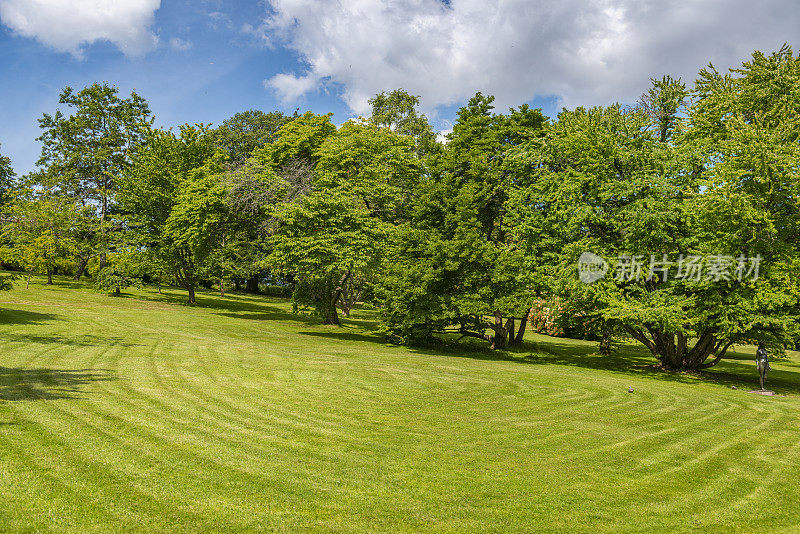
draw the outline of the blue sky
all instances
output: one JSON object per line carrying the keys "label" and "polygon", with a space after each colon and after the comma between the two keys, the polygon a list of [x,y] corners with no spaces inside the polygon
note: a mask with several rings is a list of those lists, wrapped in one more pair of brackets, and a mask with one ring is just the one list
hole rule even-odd
{"label": "blue sky", "polygon": [[617,100],[631,102],[646,89],[649,77],[671,74],[691,81],[699,68],[711,61],[721,68],[739,65],[754,49],[775,50],[784,42],[800,44],[800,3],[793,0],[699,0],[692,2],[639,0],[297,0],[0,0],[0,153],[11,158],[18,175],[32,170],[39,153],[37,118],[57,108],[58,94],[67,85],[78,89],[96,81],[114,83],[124,95],[134,89],[149,101],[159,125],[174,126],[187,122],[217,123],[245,109],[334,112],[336,123],[368,111],[366,100],[377,92],[402,87],[422,96],[423,108],[438,130],[448,130],[456,111],[476,90],[497,96],[498,110],[528,102],[551,116],[562,106],[609,104]]}
{"label": "blue sky", "polygon": [[[0,29],[0,153],[10,157],[17,173],[21,174],[33,169],[41,147],[34,139],[39,135],[37,120],[45,112],[56,111],[59,92],[68,85],[79,89],[96,81],[106,81],[117,86],[124,95],[134,89],[148,100],[159,124],[169,126],[190,122],[218,123],[237,112],[248,109],[293,109],[292,105],[283,105],[262,85],[265,78],[296,62],[293,52],[284,48],[267,49],[262,41],[241,32],[242,25],[264,17],[264,7],[255,2],[235,2],[222,17],[214,4],[184,1],[163,1],[156,14],[153,29],[159,36],[159,46],[144,55],[128,57],[113,43],[103,40],[86,45],[81,58],[58,50],[33,38],[19,36],[5,25]],[[324,94],[311,94],[295,104],[319,112],[333,111],[344,121],[350,111],[341,101]]]}

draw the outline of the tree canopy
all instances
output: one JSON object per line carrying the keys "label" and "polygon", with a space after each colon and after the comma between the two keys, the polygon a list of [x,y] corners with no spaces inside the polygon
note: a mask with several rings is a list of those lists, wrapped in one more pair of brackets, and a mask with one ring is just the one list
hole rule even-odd
{"label": "tree canopy", "polygon": [[297,311],[313,313],[333,326],[360,301],[377,307],[384,334],[400,343],[423,343],[470,338],[497,350],[521,345],[532,316],[546,307],[583,336],[601,340],[601,352],[609,354],[613,337],[633,339],[648,348],[666,370],[702,370],[718,364],[732,344],[764,341],[779,349],[798,343],[800,235],[800,58],[787,46],[771,54],[756,52],[741,67],[722,74],[711,65],[701,70],[693,85],[667,75],[655,79],[636,103],[563,110],[552,120],[526,105],[498,112],[491,96],[478,93],[459,110],[451,132],[442,140],[419,109],[420,99],[399,88],[371,98],[371,116],[334,124],[333,114],[242,111],[215,128],[197,123],[175,130],[155,128],[146,101],[136,93],[121,99],[115,87],[97,83],[79,91],[66,87],[58,101],[71,111],[43,115],[40,165],[9,195],[14,174],[7,159],[0,157],[0,200],[7,203],[3,237],[7,258],[23,271],[88,273],[102,290],[115,294],[141,283],[176,284],[195,304],[197,287],[256,291],[266,282],[291,295]]}
{"label": "tree canopy", "polygon": [[1,207],[8,203],[11,199],[11,190],[13,189],[15,174],[11,164],[11,160],[7,157],[2,156],[0,152],[0,207]]}

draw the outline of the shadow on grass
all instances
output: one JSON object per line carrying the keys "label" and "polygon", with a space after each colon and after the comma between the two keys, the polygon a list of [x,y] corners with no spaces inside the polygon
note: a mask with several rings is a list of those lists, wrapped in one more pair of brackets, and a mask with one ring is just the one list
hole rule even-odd
{"label": "shadow on grass", "polygon": [[359,311],[357,315],[346,318],[342,318],[342,326],[345,328],[358,328],[370,332],[377,332],[378,328],[377,323],[377,318],[373,318],[372,312],[363,312]]}
{"label": "shadow on grass", "polygon": [[[755,389],[757,385],[754,356],[746,351],[729,351],[726,359],[716,367],[700,373],[682,373],[665,371],[656,366],[656,361],[644,347],[623,343],[611,357],[597,354],[597,344],[559,338],[540,338],[535,341],[527,341],[523,347],[508,350],[492,351],[484,343],[468,340],[460,342],[445,340],[440,344],[408,348],[416,354],[467,358],[490,361],[503,361],[523,364],[571,366],[682,383],[695,383],[702,382],[743,389]],[[290,321],[316,327],[321,323],[318,317],[293,313],[276,305],[287,300],[274,297],[235,293],[222,297],[211,291],[204,290],[197,293],[198,307],[219,311],[222,316],[253,321]],[[351,342],[362,342],[388,345],[387,340],[377,332],[376,323],[379,312],[371,307],[358,307],[351,318],[342,317],[343,328],[324,331],[300,331],[299,335]],[[779,394],[800,394],[800,373],[774,368],[768,380],[768,386]],[[128,298],[173,304],[187,304],[187,296],[172,289],[164,294],[124,296]],[[795,367],[796,363],[777,360],[778,364]]]}
{"label": "shadow on grass", "polygon": [[0,401],[22,401],[68,399],[77,399],[82,387],[97,381],[104,381],[113,379],[108,370],[94,369],[28,369],[4,367],[0,366]]}
{"label": "shadow on grass", "polygon": [[315,317],[288,312],[279,308],[270,306],[260,306],[257,312],[222,312],[217,315],[233,318],[256,321],[289,321],[301,323],[311,326],[320,324],[320,320]]}
{"label": "shadow on grass", "polygon": [[89,288],[94,289],[96,283],[92,280],[84,279],[77,281],[72,279],[62,278],[54,278],[54,284],[49,286],[45,285],[45,287],[63,287],[71,289],[85,289]]}
{"label": "shadow on grass", "polygon": [[[194,307],[219,310],[238,311],[260,311],[264,305],[252,301],[253,299],[237,295],[222,297],[209,292],[199,291],[196,294],[196,303]],[[116,298],[123,298],[176,305],[189,306],[188,295],[171,291],[160,294],[123,294]],[[260,297],[267,302],[270,297]]]}
{"label": "shadow on grass", "polygon": [[[280,321],[294,321],[309,324],[319,324],[319,320],[310,316],[292,313],[274,304],[286,302],[286,299],[249,294],[232,293],[223,297],[213,292],[204,290],[196,292],[196,303],[193,307],[215,311],[221,316],[249,320]],[[160,294],[144,295],[140,294],[134,295],[124,294],[120,297],[137,300],[175,305],[189,306],[188,301],[188,295],[170,291]]]}
{"label": "shadow on grass", "polygon": [[345,341],[367,342],[374,343],[387,344],[380,334],[358,333],[346,331],[331,332],[301,331],[297,333],[300,335]]}
{"label": "shadow on grass", "polygon": [[[656,365],[657,361],[645,348],[627,344],[620,346],[612,356],[597,355],[597,344],[557,338],[549,338],[534,341],[526,341],[523,347],[506,350],[491,351],[488,347],[472,342],[454,342],[423,346],[407,347],[411,352],[421,355],[441,356],[534,365],[556,365],[606,371],[632,376],[689,384],[706,383],[745,390],[758,389],[758,377],[755,367],[754,356],[746,353],[729,351],[727,358],[714,368],[698,373],[665,371]],[[335,331],[301,331],[300,335],[355,342],[363,342],[387,345],[386,339],[377,332],[358,333],[342,329]],[[767,382],[768,388],[779,394],[800,395],[800,373],[773,368]]]}
{"label": "shadow on grass", "polygon": [[[322,324],[321,317],[305,313],[294,313],[286,309],[289,304],[289,299],[278,297],[231,291],[223,297],[213,290],[197,290],[195,307],[214,311],[220,316],[251,321],[288,321],[316,327]],[[188,306],[188,294],[177,288],[166,288],[162,294],[122,294],[116,298],[120,298],[175,305]],[[375,330],[378,311],[368,306],[358,306],[351,317],[340,316],[343,328],[358,328],[368,331]]]}
{"label": "shadow on grass", "polygon": [[60,320],[58,316],[54,314],[36,312],[32,311],[0,308],[0,325],[35,325],[57,320]]}
{"label": "shadow on grass", "polygon": [[[729,350],[725,358],[715,367],[699,372],[680,372],[666,371],[658,367],[655,359],[645,348],[634,345],[623,345],[611,356],[602,356],[596,353],[596,345],[570,343],[554,338],[545,342],[536,342],[531,344],[535,352],[524,359],[533,363],[573,366],[609,371],[685,383],[696,383],[701,382],[747,390],[759,389],[759,384],[754,355],[746,352]],[[773,367],[767,381],[767,387],[779,394],[800,394],[800,373]],[[790,363],[785,360],[775,359],[773,363],[780,366]]]}
{"label": "shadow on grass", "polygon": [[[317,316],[301,313],[294,313],[277,305],[281,304],[288,305],[289,299],[256,294],[230,291],[223,297],[213,290],[197,290],[195,307],[212,310],[219,310],[223,316],[248,320],[260,320],[293,321],[311,325],[321,325],[321,319]],[[171,288],[160,294],[123,294],[117,298],[123,298],[176,305],[188,306],[188,295],[175,288]],[[354,316],[350,317],[340,316],[343,326],[354,326],[369,330],[374,330],[379,311],[369,307],[359,307],[354,310]]]}

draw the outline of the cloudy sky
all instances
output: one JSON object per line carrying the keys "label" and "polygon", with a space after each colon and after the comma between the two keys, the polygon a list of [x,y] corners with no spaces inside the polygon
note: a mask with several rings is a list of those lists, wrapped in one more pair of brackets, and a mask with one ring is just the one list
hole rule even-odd
{"label": "cloudy sky", "polygon": [[800,49],[800,0],[195,0],[0,0],[0,153],[11,157],[18,174],[33,169],[39,151],[37,118],[56,109],[58,95],[66,84],[78,89],[97,80],[115,84],[126,94],[135,89],[149,101],[160,125],[172,126],[187,122],[217,123],[243,109],[334,111],[337,123],[368,111],[367,99],[379,91],[401,87],[422,96],[424,109],[438,129],[448,129],[458,107],[477,91],[495,95],[500,110],[527,102],[553,116],[562,107],[634,101],[652,77],[670,74],[692,80],[697,71],[711,60],[719,69],[739,65],[755,49],[773,51],[786,42]]}

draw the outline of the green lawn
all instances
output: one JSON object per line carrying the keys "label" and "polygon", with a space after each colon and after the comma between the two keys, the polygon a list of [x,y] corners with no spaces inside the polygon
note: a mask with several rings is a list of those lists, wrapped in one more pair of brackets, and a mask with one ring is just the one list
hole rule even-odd
{"label": "green lawn", "polygon": [[751,351],[704,377],[660,374],[643,352],[627,346],[611,359],[594,355],[594,344],[531,335],[525,351],[506,353],[411,350],[382,343],[366,310],[338,330],[292,314],[289,303],[276,299],[199,293],[199,307],[185,307],[182,292],[138,291],[117,299],[64,280],[50,288],[37,284],[0,294],[0,531],[102,532],[251,531],[606,531],[798,531],[800,527],[800,358],[774,363],[770,386],[786,397],[767,398],[747,393],[758,384]]}

